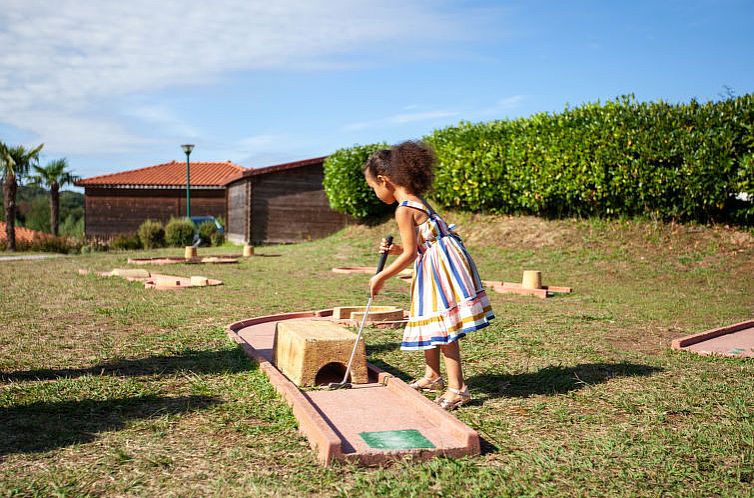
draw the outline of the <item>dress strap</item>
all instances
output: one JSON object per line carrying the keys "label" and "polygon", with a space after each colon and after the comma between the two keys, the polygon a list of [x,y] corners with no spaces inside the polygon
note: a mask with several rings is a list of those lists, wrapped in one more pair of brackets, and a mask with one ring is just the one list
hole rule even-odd
{"label": "dress strap", "polygon": [[404,200],[398,205],[401,206],[406,206],[421,210],[429,215],[431,213],[430,212],[424,204],[419,202],[408,200]]}

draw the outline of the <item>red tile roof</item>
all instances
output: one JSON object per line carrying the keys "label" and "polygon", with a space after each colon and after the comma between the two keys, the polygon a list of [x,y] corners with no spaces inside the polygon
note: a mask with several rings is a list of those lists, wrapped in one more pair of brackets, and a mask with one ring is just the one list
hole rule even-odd
{"label": "red tile roof", "polygon": [[[74,184],[78,186],[186,186],[186,163],[174,161],[168,163],[127,171],[83,179]],[[230,162],[198,162],[190,161],[190,185],[199,187],[215,186],[219,187],[225,185],[227,179],[245,171],[243,167]]]}
{"label": "red tile roof", "polygon": [[311,165],[316,164],[324,163],[328,156],[322,156],[313,158],[275,165],[259,168],[250,168],[228,177],[225,181],[225,186],[246,177],[261,175],[276,172],[289,170]]}
{"label": "red tile roof", "polygon": [[[16,242],[31,242],[35,235],[41,235],[44,233],[22,227],[15,226],[15,232]],[[6,237],[6,222],[0,222],[0,242],[5,241]]]}

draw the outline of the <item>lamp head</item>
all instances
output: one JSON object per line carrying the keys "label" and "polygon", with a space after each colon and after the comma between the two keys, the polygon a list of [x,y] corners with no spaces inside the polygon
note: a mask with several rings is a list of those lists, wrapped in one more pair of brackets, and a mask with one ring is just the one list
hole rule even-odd
{"label": "lamp head", "polygon": [[181,146],[183,150],[186,154],[188,156],[192,151],[194,147],[194,145],[192,144],[183,144],[185,145],[181,145]]}

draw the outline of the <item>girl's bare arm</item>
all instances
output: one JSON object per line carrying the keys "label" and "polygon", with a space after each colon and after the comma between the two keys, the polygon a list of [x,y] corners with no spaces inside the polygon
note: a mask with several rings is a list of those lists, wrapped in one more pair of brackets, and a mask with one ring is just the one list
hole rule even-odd
{"label": "girl's bare arm", "polygon": [[370,289],[372,297],[377,294],[386,280],[396,275],[414,261],[417,256],[417,238],[415,226],[412,214],[410,209],[403,209],[399,207],[396,211],[396,219],[398,226],[402,244],[402,252],[396,259],[381,272],[370,279]]}

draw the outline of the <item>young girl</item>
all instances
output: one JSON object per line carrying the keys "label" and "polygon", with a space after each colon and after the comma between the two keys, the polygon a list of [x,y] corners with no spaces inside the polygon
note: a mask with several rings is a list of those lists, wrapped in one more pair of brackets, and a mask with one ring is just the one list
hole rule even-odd
{"label": "young girl", "polygon": [[366,162],[364,168],[365,179],[380,200],[388,204],[399,203],[395,213],[402,245],[393,245],[388,249],[384,240],[379,251],[399,255],[392,263],[370,280],[371,296],[376,296],[386,281],[414,262],[414,274],[411,286],[411,301],[409,321],[405,329],[401,350],[424,350],[426,367],[424,376],[409,385],[413,388],[422,391],[438,391],[446,388],[440,373],[440,353],[442,351],[448,379],[447,391],[435,400],[443,409],[451,410],[470,401],[471,397],[463,377],[458,339],[470,332],[485,327],[494,316],[475,265],[460,239],[420,196],[432,186],[435,157],[432,149],[420,142],[408,141],[394,147],[377,151]]}

